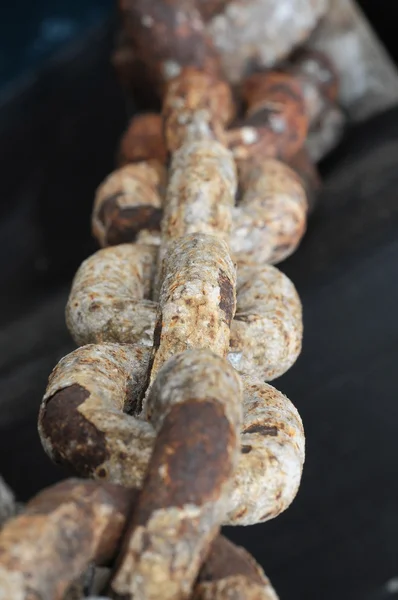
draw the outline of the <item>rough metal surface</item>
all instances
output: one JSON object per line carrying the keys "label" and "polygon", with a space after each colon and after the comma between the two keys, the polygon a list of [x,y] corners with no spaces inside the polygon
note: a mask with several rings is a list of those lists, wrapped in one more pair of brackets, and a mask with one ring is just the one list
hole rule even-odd
{"label": "rough metal surface", "polygon": [[97,191],[94,204],[92,218],[92,231],[101,246],[114,245],[134,240],[143,232],[147,231],[152,232],[160,229],[162,198],[166,181],[166,172],[164,166],[158,161],[145,161],[127,165],[111,173],[100,186]]}
{"label": "rough metal surface", "polygon": [[[67,324],[77,344],[112,342],[127,344],[135,343],[152,348],[159,303],[140,299],[151,287],[151,269],[139,273],[139,258],[146,257],[150,261],[155,256],[151,248],[134,245],[122,245],[100,251],[85,261],[77,273],[67,306]],[[246,267],[239,270],[237,286],[237,307],[236,314],[231,323],[231,329],[228,359],[240,373],[259,375],[268,380],[278,377],[293,365],[301,349],[302,327],[302,313],[300,300],[292,282],[275,267],[268,265],[261,267]],[[197,310],[204,316],[203,297],[193,299],[181,291],[174,289],[171,305],[171,315],[168,319],[172,336],[184,337],[179,328],[189,329],[190,320],[186,318]],[[216,326],[216,317],[211,304],[206,322],[206,331],[210,336],[210,345],[214,350],[214,340],[210,334],[210,328]],[[185,307],[186,317],[176,303],[177,291]],[[194,285],[193,281],[187,280],[181,290]],[[221,327],[225,322],[225,310],[220,313]],[[163,327],[167,327],[167,319],[163,317]],[[175,320],[178,313],[180,324]],[[222,286],[227,286],[226,279]]]}
{"label": "rough metal surface", "polygon": [[215,354],[206,350],[195,349],[177,355],[165,364],[159,373],[157,378],[149,393],[144,410],[145,415],[149,422],[153,423],[156,429],[159,429],[172,406],[191,400],[200,401],[207,401],[213,399],[222,404],[227,418],[237,428],[242,420],[241,413],[242,388],[238,374],[222,359]]}
{"label": "rough metal surface", "polygon": [[229,500],[229,508],[225,524],[234,525],[251,525],[272,519],[288,508],[298,492],[304,462],[305,440],[302,422],[298,411],[285,395],[270,385],[262,382],[260,378],[243,377],[244,391],[243,404],[244,418],[241,435],[241,456],[234,475],[232,489]]}
{"label": "rough metal surface", "polygon": [[222,356],[226,356],[229,347],[230,325],[235,313],[236,301],[235,287],[236,283],[236,270],[230,256],[227,244],[214,236],[203,234],[192,234],[176,240],[170,246],[162,267],[164,277],[160,293],[158,314],[154,338],[154,361],[151,374],[151,382],[165,361],[175,353],[194,348],[207,348]]}
{"label": "rough metal surface", "polygon": [[[40,427],[43,442],[50,456],[82,474],[130,486],[141,487],[156,445],[162,450],[163,446],[155,440],[155,429],[161,429],[173,404],[196,403],[198,414],[191,408],[203,433],[203,425],[199,413],[208,402],[217,399],[225,405],[224,412],[229,422],[237,424],[240,420],[239,398],[240,390],[237,374],[222,360],[205,351],[190,351],[172,359],[160,371],[144,407],[144,415],[150,424],[122,412],[121,379],[108,382],[108,391],[103,390],[105,378],[115,371],[109,360],[127,353],[128,347],[121,349],[114,345],[109,344],[102,346],[89,346],[79,349],[61,361],[53,376],[41,410]],[[296,410],[286,397],[269,385],[245,376],[241,445],[242,450],[236,470],[233,475],[231,486],[234,491],[224,503],[227,524],[250,524],[275,517],[290,504],[296,493],[301,474],[304,440],[301,422]],[[183,428],[178,444],[185,444],[187,420]],[[128,368],[133,374],[138,368],[132,362]],[[138,350],[131,349],[130,353],[138,358]],[[110,383],[115,391],[110,393]]]}
{"label": "rough metal surface", "polygon": [[[273,519],[291,503],[298,489],[304,457],[304,438],[300,419],[285,397],[259,379],[246,381],[245,421],[242,425],[242,386],[239,371],[271,379],[284,372],[295,361],[301,346],[301,306],[294,289],[269,270],[273,283],[257,269],[243,271],[240,317],[235,324],[234,357],[240,364],[236,370],[227,359],[236,304],[236,271],[227,242],[233,244],[232,214],[237,185],[234,158],[238,160],[243,197],[234,214],[248,214],[259,199],[257,220],[252,219],[252,230],[268,230],[269,262],[281,261],[295,249],[305,229],[308,207],[302,182],[297,174],[275,158],[291,159],[303,145],[309,125],[301,88],[289,74],[277,73],[249,77],[243,84],[246,118],[224,137],[224,130],[233,115],[232,100],[227,86],[210,75],[201,76],[193,69],[184,70],[185,60],[204,67],[211,51],[190,0],[181,4],[126,0],[123,4],[128,30],[143,61],[143,42],[152,43],[147,58],[156,78],[172,79],[163,113],[168,151],[173,154],[173,166],[164,203],[158,273],[159,297],[156,320],[138,328],[130,311],[117,322],[116,310],[124,301],[142,303],[151,293],[155,248],[144,249],[138,245],[116,247],[117,263],[111,251],[100,253],[85,264],[75,280],[68,308],[72,328],[80,340],[102,342],[110,337],[125,344],[87,345],[64,358],[53,372],[40,411],[39,429],[45,449],[55,461],[73,467],[78,474],[142,487],[126,536],[107,589],[114,598],[144,600],[187,600],[199,570],[222,522],[244,524]],[[96,197],[93,227],[102,245],[115,245],[140,235],[157,237],[165,177],[164,157],[155,156],[159,121],[149,122],[147,138],[144,123],[133,123],[124,140],[123,161],[133,161],[105,181]],[[246,581],[238,574],[221,585],[220,594],[237,596],[245,589],[252,599],[265,591],[258,581]],[[161,61],[179,51],[196,36],[206,51],[189,57],[181,53],[173,65]],[[248,257],[236,256],[240,267],[258,263],[257,248]],[[268,339],[266,356],[256,353],[253,344],[260,336]],[[128,345],[147,335],[149,347],[153,330],[153,348]],[[251,164],[257,154],[273,159]],[[281,317],[285,310],[289,322],[287,329]],[[105,268],[98,259],[112,257]],[[127,273],[128,286],[122,286]],[[256,139],[247,140],[251,131]]]}
{"label": "rough metal surface", "polygon": [[231,152],[218,142],[210,140],[185,143],[173,156],[170,171],[169,183],[166,196],[164,215],[162,223],[162,242],[166,248],[169,241],[187,234],[198,233],[212,234],[228,241],[231,228],[232,213],[237,185],[236,167]]}
{"label": "rough metal surface", "polygon": [[249,160],[241,172],[240,181],[242,194],[237,206],[233,209],[234,215],[230,244],[232,253],[239,267],[279,262],[294,252],[305,233],[307,218],[307,201],[305,192],[302,182],[296,173],[286,165],[276,160],[268,159],[257,163],[251,164]]}
{"label": "rough metal surface", "polygon": [[295,362],[301,351],[303,329],[301,301],[293,284],[281,271],[270,265],[239,269],[237,287],[237,309],[231,328],[231,337],[228,358],[232,365],[242,374],[247,374],[269,381],[284,374]]}
{"label": "rough metal surface", "polygon": [[164,365],[151,389],[146,410],[157,431],[156,441],[141,494],[132,518],[128,541],[111,582],[111,589],[122,597],[133,597],[137,600],[156,600],[161,592],[163,600],[188,598],[196,575],[224,516],[233,473],[239,454],[239,429],[241,422],[241,379],[225,360],[205,350],[194,350],[177,355]]}
{"label": "rough metal surface", "polygon": [[61,600],[72,582],[77,579],[92,561],[102,565],[113,558],[119,544],[129,512],[136,496],[134,491],[108,484],[102,484],[71,479],[45,490],[28,503],[23,514],[9,521],[0,532],[0,600],[24,600],[28,598],[44,600]]}
{"label": "rough metal surface", "polygon": [[[334,65],[341,83],[339,101],[347,112],[351,121],[362,120],[398,104],[398,72],[377,36],[354,0],[236,0],[232,2],[199,2],[199,10],[207,21],[205,30],[221,54],[221,62],[229,81],[240,84],[243,78],[257,69],[276,65],[290,54],[292,50],[304,43],[306,48],[324,51]],[[118,64],[123,80],[131,80],[134,69],[141,81],[145,71],[135,64],[131,48],[125,45],[119,52]],[[190,56],[187,63],[195,66],[195,60]],[[203,22],[197,21],[200,25],[200,30],[203,37]],[[203,11],[203,4],[209,8]]]}
{"label": "rough metal surface", "polygon": [[339,105],[338,100],[340,85],[338,74],[332,60],[326,53],[314,49],[300,48],[280,69],[293,75],[300,86],[303,94],[306,112],[309,122],[308,138],[305,143],[313,162],[317,163],[339,144],[345,131],[347,123],[347,116]]}
{"label": "rough metal surface", "polygon": [[[284,600],[319,599],[320,589],[325,600],[380,599],[387,595],[385,583],[396,575],[397,481],[391,474],[397,471],[396,402],[397,372],[397,234],[397,111],[392,111],[374,122],[356,128],[328,168],[323,196],[301,249],[284,266],[303,296],[306,332],[304,351],[296,367],[277,384],[299,405],[306,427],[308,447],[305,475],[297,500],[284,516],[257,527],[229,529],[228,533],[249,549],[265,567]],[[62,319],[67,293],[55,281],[68,282],[75,268],[92,250],[87,227],[92,193],[98,181],[110,170],[123,115],[114,81],[107,76],[108,48],[91,42],[90,52],[96,57],[93,65],[82,55],[66,67],[57,63],[60,72],[49,72],[40,84],[41,94],[24,99],[25,110],[15,112],[15,123],[5,115],[9,133],[1,137],[4,163],[3,175],[11,218],[2,220],[3,241],[10,244],[15,254],[3,253],[5,273],[13,271],[16,281],[7,280],[7,294],[2,295],[1,367],[1,470],[23,500],[63,475],[43,454],[36,432],[37,403],[53,364],[72,347]],[[46,239],[45,258],[49,270],[45,288],[36,284],[44,276],[32,264],[43,251],[38,241]],[[34,211],[46,208],[48,216],[35,224],[26,205]],[[20,262],[22,249],[32,266],[25,270]],[[70,245],[70,230],[76,232],[78,242]],[[38,225],[40,236],[32,238],[30,232]],[[42,117],[32,110],[38,103]],[[60,127],[71,135],[59,136]],[[87,156],[96,156],[96,161],[87,161]],[[389,19],[388,2],[386,6],[386,23]],[[368,439],[381,441],[374,446]]]}
{"label": "rough metal surface", "polygon": [[[146,394],[144,413],[153,424],[157,434],[140,498],[130,524],[127,542],[110,584],[110,590],[119,597],[154,600],[161,594],[164,600],[183,600],[189,597],[195,579],[210,545],[218,531],[227,509],[227,495],[239,454],[239,435],[241,420],[241,382],[238,374],[225,359],[229,348],[230,328],[236,305],[236,272],[226,241],[231,229],[231,213],[236,187],[236,173],[232,154],[216,140],[230,116],[231,97],[225,85],[191,70],[182,72],[169,87],[164,108],[166,143],[172,154],[172,171],[166,196],[158,274],[159,304],[155,331],[149,390]],[[166,3],[165,11],[172,7]]]}
{"label": "rough metal surface", "polygon": [[115,344],[83,346],[62,359],[51,374],[46,392],[41,405],[39,419],[39,431],[45,451],[56,462],[67,465],[79,475],[103,479],[129,486],[140,486],[151,451],[155,434],[152,426],[131,414],[140,411],[140,398],[146,384],[151,350],[144,347],[122,346]]}
{"label": "rough metal surface", "polygon": [[138,244],[120,244],[120,245],[100,250],[83,262],[74,278],[66,309],[66,324],[73,338],[78,345],[103,342],[136,343],[151,347],[153,343],[153,333],[155,322],[157,305],[150,300],[153,276],[157,252],[157,247]]}

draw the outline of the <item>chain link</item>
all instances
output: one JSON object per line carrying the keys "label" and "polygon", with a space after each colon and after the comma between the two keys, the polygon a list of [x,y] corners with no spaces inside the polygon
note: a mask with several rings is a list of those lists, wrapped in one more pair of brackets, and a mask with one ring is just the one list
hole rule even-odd
{"label": "chain link", "polygon": [[184,2],[179,13],[173,3],[141,1],[123,4],[127,30],[154,86],[163,99],[162,115],[148,114],[134,118],[122,140],[118,156],[119,168],[97,189],[91,227],[102,249],[84,261],[74,278],[66,310],[66,324],[79,348],[61,360],[53,372],[40,408],[39,431],[44,448],[52,460],[95,482],[70,479],[44,491],[29,503],[21,516],[6,523],[0,535],[0,599],[61,599],[87,568],[117,560],[105,586],[111,598],[220,600],[228,598],[276,600],[276,594],[259,566],[241,549],[219,536],[220,525],[248,525],[273,519],[291,504],[299,487],[304,460],[304,433],[300,416],[290,400],[268,383],[291,368],[301,351],[303,309],[293,283],[274,266],[295,251],[306,229],[307,215],[320,181],[304,147],[308,131],[319,117],[322,101],[334,102],[338,87],[330,64],[321,56],[305,53],[281,69],[247,77],[240,88],[245,107],[242,118],[230,86],[219,76],[218,56],[203,34],[200,15],[193,3]]}

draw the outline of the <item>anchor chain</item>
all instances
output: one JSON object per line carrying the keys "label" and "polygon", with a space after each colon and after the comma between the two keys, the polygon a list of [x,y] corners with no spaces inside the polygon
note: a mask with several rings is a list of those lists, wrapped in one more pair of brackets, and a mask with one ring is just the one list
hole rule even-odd
{"label": "anchor chain", "polygon": [[0,533],[0,598],[61,599],[89,565],[113,564],[105,589],[111,598],[143,600],[220,600],[228,598],[276,600],[276,594],[259,566],[243,551],[219,535],[221,525],[249,525],[273,519],[290,506],[299,488],[305,453],[304,427],[293,403],[269,383],[292,367],[300,353],[303,328],[301,303],[293,283],[275,265],[293,253],[305,234],[307,217],[319,187],[319,177],[305,147],[307,136],[325,106],[336,100],[337,81],[330,63],[321,55],[304,52],[280,68],[246,76],[240,87],[241,110],[234,90],[222,76],[217,52],[204,33],[202,16],[194,2],[121,2],[127,31],[162,102],[162,114],[151,113],[134,117],[123,137],[118,152],[118,168],[98,187],[93,208],[92,230],[102,248],[83,262],[74,279],[66,309],[66,323],[78,348],[60,361],[52,373],[40,408],[39,433],[45,450],[52,460],[90,481],[71,479],[45,490],[29,503],[21,515],[7,522]]}

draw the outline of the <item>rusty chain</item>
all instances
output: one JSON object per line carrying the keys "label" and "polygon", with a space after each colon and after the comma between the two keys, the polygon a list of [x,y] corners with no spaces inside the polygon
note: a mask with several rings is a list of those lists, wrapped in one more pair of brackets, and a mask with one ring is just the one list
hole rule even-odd
{"label": "rusty chain", "polygon": [[[268,382],[288,371],[301,351],[302,309],[294,284],[274,266],[295,251],[302,238],[320,181],[305,146],[308,133],[319,127],[325,105],[332,107],[337,95],[337,81],[330,63],[321,55],[303,52],[277,70],[246,76],[240,88],[241,109],[230,85],[221,77],[217,51],[203,31],[203,20],[221,11],[226,2],[128,2],[121,2],[125,22],[124,61],[143,61],[152,87],[162,96],[162,113],[134,117],[120,144],[117,169],[97,189],[91,227],[102,249],[84,261],[75,276],[66,309],[66,322],[78,349],[62,359],[51,374],[39,414],[39,431],[44,448],[54,461],[93,481],[70,479],[42,492],[29,503],[21,515],[6,522],[0,534],[0,598],[39,600],[72,598],[74,582],[93,565],[112,565],[104,585],[110,598],[222,600],[228,598],[275,600],[277,596],[261,569],[246,553],[219,535],[220,525],[248,525],[273,519],[289,506],[298,492],[304,460],[304,434],[301,419],[293,404]],[[221,58],[229,65],[227,51]]]}

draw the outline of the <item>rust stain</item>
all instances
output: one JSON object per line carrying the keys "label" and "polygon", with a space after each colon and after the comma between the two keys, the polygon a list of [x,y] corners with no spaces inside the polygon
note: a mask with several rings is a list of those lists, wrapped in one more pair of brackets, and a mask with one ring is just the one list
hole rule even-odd
{"label": "rust stain", "polygon": [[277,436],[278,434],[278,428],[274,426],[267,426],[259,424],[253,424],[243,430],[243,433],[260,433],[267,436]]}
{"label": "rust stain", "polygon": [[41,426],[45,437],[51,441],[55,462],[72,467],[75,472],[82,476],[88,477],[109,458],[104,435],[79,412],[78,408],[90,394],[87,390],[78,384],[74,384],[57,392],[48,400],[41,418]]}
{"label": "rust stain", "polygon": [[218,284],[220,288],[220,296],[219,305],[220,309],[224,312],[225,316],[226,323],[230,326],[235,312],[235,300],[234,287],[229,278],[223,269],[219,269]]}
{"label": "rust stain", "polygon": [[153,231],[160,231],[160,227],[162,215],[162,209],[149,205],[125,207],[119,207],[118,202],[119,194],[117,193],[107,198],[102,204],[98,213],[98,219],[106,228],[106,236],[108,245],[116,245],[131,242],[135,240],[137,235],[141,230],[146,229]]}
{"label": "rust stain", "polygon": [[[165,418],[161,429],[157,437],[137,513],[139,524],[145,523],[155,509],[191,504],[199,506],[205,503],[217,499],[221,487],[232,474],[231,449],[235,446],[236,435],[224,414],[222,406],[211,399],[201,401],[189,401],[173,407]],[[166,473],[165,478],[161,473]]]}

